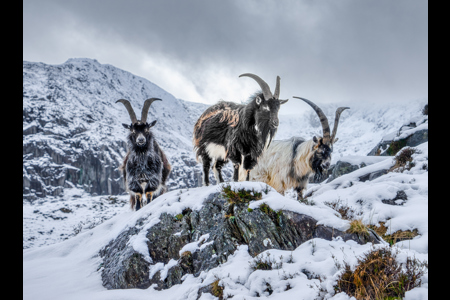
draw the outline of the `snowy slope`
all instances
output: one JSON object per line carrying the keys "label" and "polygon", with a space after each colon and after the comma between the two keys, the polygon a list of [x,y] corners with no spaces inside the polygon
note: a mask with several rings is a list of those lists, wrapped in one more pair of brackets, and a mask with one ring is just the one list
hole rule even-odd
{"label": "snowy slope", "polygon": [[[218,185],[213,186],[185,190],[181,193],[173,191],[161,196],[138,212],[134,212],[121,208],[116,216],[95,227],[65,241],[48,246],[24,250],[23,258],[24,272],[24,299],[149,299],[197,299],[199,289],[219,279],[219,284],[224,287],[224,295],[238,299],[315,299],[320,288],[328,299],[351,299],[346,294],[334,294],[333,286],[342,270],[338,266],[345,262],[355,266],[357,258],[374,247],[385,247],[385,245],[357,244],[353,241],[344,242],[340,237],[330,241],[316,238],[304,243],[293,251],[267,250],[260,254],[261,258],[271,257],[276,267],[269,271],[251,269],[251,264],[258,258],[250,256],[246,245],[242,245],[221,265],[196,277],[190,274],[183,277],[183,283],[161,291],[155,290],[152,286],[146,289],[108,290],[103,287],[100,273],[102,260],[97,252],[114,238],[141,220],[139,227],[151,227],[159,222],[159,217],[164,211],[175,216],[187,207],[198,211],[207,195],[220,190]],[[312,185],[314,205],[307,205],[283,196],[272,190],[261,199],[250,203],[249,208],[255,208],[264,202],[275,210],[282,209],[307,214],[317,219],[322,224],[345,230],[350,224],[326,205],[327,201],[341,200],[360,212],[365,222],[375,224],[380,221],[387,221],[388,230],[409,229],[418,228],[419,235],[412,240],[397,243],[393,247],[398,250],[397,260],[403,263],[407,257],[428,261],[428,172],[422,166],[428,162],[428,145],[425,143],[416,148],[421,152],[414,155],[415,167],[402,173],[388,173],[370,182],[358,182],[356,174],[349,173],[326,184]],[[427,299],[428,287],[428,274],[422,276],[422,285],[406,293],[406,299]],[[397,206],[383,204],[382,199],[391,199],[397,190],[404,190],[408,196],[406,204]],[[264,190],[264,184],[256,182],[233,183],[234,189],[243,188],[258,191]],[[144,236],[137,235],[131,245],[139,252],[146,243]],[[375,169],[393,165],[393,160],[389,158],[365,168]],[[203,294],[200,299],[218,299],[208,294]],[[272,287],[271,295],[266,291],[268,284]],[[176,264],[169,262],[163,269]]]}

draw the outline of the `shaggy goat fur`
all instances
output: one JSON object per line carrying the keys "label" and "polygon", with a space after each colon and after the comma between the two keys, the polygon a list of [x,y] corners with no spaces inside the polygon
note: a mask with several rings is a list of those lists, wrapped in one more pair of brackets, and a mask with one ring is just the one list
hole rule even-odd
{"label": "shaggy goat fur", "polygon": [[[285,191],[293,187],[297,193],[297,199],[303,199],[302,193],[306,188],[310,177],[314,175],[319,177],[330,166],[332,147],[333,143],[337,141],[336,135],[340,114],[349,107],[339,107],[336,111],[335,123],[331,137],[327,118],[321,109],[309,100],[303,98],[299,98],[306,102],[315,110],[321,121],[324,137],[314,137],[308,140],[298,137],[293,137],[287,140],[273,141],[271,144],[258,159],[258,163],[249,173],[250,180],[264,182],[271,186],[280,193],[284,194]],[[243,181],[246,180],[246,172],[240,167],[239,174],[239,180]]]}
{"label": "shaggy goat fur", "polygon": [[288,100],[279,100],[279,77],[277,77],[277,86],[275,90],[275,96],[272,95],[266,83],[254,74],[244,74],[240,76],[248,76],[253,78],[262,86],[263,92],[255,95],[250,98],[247,104],[238,104],[231,102],[221,101],[205,110],[194,126],[193,138],[194,150],[198,162],[203,163],[203,185],[209,185],[209,169],[213,163],[213,171],[217,182],[223,182],[221,171],[224,164],[231,160],[234,166],[233,180],[238,182],[240,164],[249,177],[248,171],[252,169],[265,148],[269,145],[276,132],[279,123],[278,116],[279,106]]}
{"label": "shaggy goat fur", "polygon": [[[131,125],[126,124],[122,124],[129,132],[127,140],[128,151],[120,168],[123,174],[124,182],[127,191],[130,195],[130,203],[132,208],[139,210],[142,206],[151,201],[154,197],[164,193],[167,189],[166,185],[166,181],[170,173],[171,167],[164,153],[158,144],[150,129],[156,124],[156,120],[150,123],[146,123],[148,110],[152,102],[156,100],[162,100],[157,98],[152,98],[145,101],[142,113],[141,120],[138,120],[128,100],[121,99],[115,102],[122,102],[125,106],[130,116],[132,122]],[[142,200],[145,193],[145,202]]]}
{"label": "shaggy goat fur", "polygon": [[[269,148],[258,158],[258,163],[250,172],[250,180],[264,182],[271,186],[277,191],[282,194],[288,189],[293,188],[297,191],[298,196],[301,197],[303,189],[306,189],[310,176],[312,176],[317,172],[321,172],[320,164],[330,160],[330,155],[325,152],[332,152],[324,147],[318,151],[320,145],[312,139],[307,141],[299,137],[292,137],[291,139],[283,140],[273,140]],[[245,180],[245,174],[241,167],[239,176],[241,181]],[[319,155],[328,156],[319,163],[313,164],[314,161],[319,161]]]}

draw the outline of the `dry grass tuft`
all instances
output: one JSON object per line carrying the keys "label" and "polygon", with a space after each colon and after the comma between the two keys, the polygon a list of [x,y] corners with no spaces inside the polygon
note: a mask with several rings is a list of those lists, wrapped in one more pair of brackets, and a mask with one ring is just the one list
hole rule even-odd
{"label": "dry grass tuft", "polygon": [[406,264],[399,264],[396,260],[396,256],[398,252],[393,252],[392,248],[386,247],[387,248],[373,249],[360,258],[357,258],[358,262],[353,271],[348,263],[344,262],[344,271],[338,279],[337,283],[334,287],[336,293],[344,291],[347,295],[352,296],[359,300],[401,299],[405,296],[405,292],[413,288],[421,285],[421,278],[428,268],[428,263],[420,261],[416,259],[407,258]]}
{"label": "dry grass tuft", "polygon": [[396,154],[394,158],[395,162],[394,166],[390,168],[388,172],[403,172],[405,169],[408,170],[415,166],[412,155],[415,153],[420,153],[420,151],[416,149],[409,147],[404,147],[401,151]]}
{"label": "dry grass tuft", "polygon": [[368,228],[362,221],[362,219],[357,219],[350,222],[350,228],[345,231],[348,233],[355,233],[359,235],[360,236],[368,237],[369,236],[369,232]]}
{"label": "dry grass tuft", "polygon": [[390,234],[386,234],[387,232],[387,228],[388,227],[384,226],[385,222],[379,222],[379,226],[372,225],[368,225],[368,229],[369,228],[373,230],[387,242],[391,245],[393,245],[399,241],[407,240],[412,239],[416,236],[420,235],[419,234],[417,229],[409,230],[399,230],[395,232]]}

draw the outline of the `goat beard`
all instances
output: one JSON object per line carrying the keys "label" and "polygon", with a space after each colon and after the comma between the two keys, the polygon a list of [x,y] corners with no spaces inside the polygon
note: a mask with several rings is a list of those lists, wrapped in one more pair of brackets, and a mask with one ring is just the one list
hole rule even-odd
{"label": "goat beard", "polygon": [[[271,126],[267,124],[268,125],[263,124],[266,125],[261,128],[262,127],[259,127],[260,129],[263,146],[263,147],[267,145],[267,149],[268,148],[273,138],[277,131],[277,128],[275,127],[271,127]],[[267,140],[268,139],[270,140]]]}
{"label": "goat beard", "polygon": [[325,174],[327,173],[327,169],[324,169],[321,165],[322,161],[319,159],[314,159],[313,157],[312,164],[312,168],[315,174],[314,175],[314,179],[317,180],[321,179],[321,178],[325,172]]}

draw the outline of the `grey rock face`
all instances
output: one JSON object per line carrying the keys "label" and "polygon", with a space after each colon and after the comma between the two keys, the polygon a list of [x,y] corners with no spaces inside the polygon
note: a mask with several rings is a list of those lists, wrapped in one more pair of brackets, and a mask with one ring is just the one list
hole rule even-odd
{"label": "grey rock face", "polygon": [[422,111],[423,116],[416,119],[411,120],[408,124],[402,126],[395,135],[391,134],[389,138],[378,143],[367,155],[370,156],[392,156],[396,154],[400,149],[406,146],[414,147],[418,145],[428,141],[428,129],[423,129],[414,131],[404,138],[400,139],[394,141],[394,138],[411,129],[415,128],[423,123],[428,123],[428,117],[423,117],[428,115],[428,104],[426,104]]}
{"label": "grey rock face", "polygon": [[[160,215],[160,222],[152,227],[146,232],[148,252],[152,262],[145,260],[142,254],[137,252],[128,245],[130,238],[139,232],[140,224],[123,233],[101,250],[100,255],[103,259],[102,280],[105,287],[109,289],[140,288],[148,288],[151,284],[156,284],[156,289],[166,289],[181,282],[182,275],[189,274],[197,276],[203,271],[207,271],[227,261],[229,255],[233,254],[239,245],[247,244],[250,255],[254,256],[268,249],[293,250],[303,243],[315,237],[323,238],[328,240],[340,236],[345,240],[351,239],[361,244],[368,242],[379,243],[378,237],[372,233],[368,236],[361,237],[356,234],[349,234],[336,229],[317,224],[317,220],[306,215],[284,210],[276,212],[267,207],[250,210],[247,204],[229,204],[220,193],[213,193],[204,202],[204,206],[198,212],[186,208],[182,214],[176,216],[165,214]],[[166,278],[162,278],[162,271],[158,271],[149,279],[149,268],[158,263],[166,264],[172,260],[177,262],[168,270]],[[185,252],[180,256],[179,252],[186,244],[198,241],[204,234],[209,234],[208,239],[197,243],[198,247],[194,252]]]}
{"label": "grey rock face", "polygon": [[340,176],[350,173],[358,169],[366,166],[363,162],[359,165],[354,165],[350,163],[341,161],[338,161],[332,170],[331,174],[328,178],[326,182],[329,182]]}

